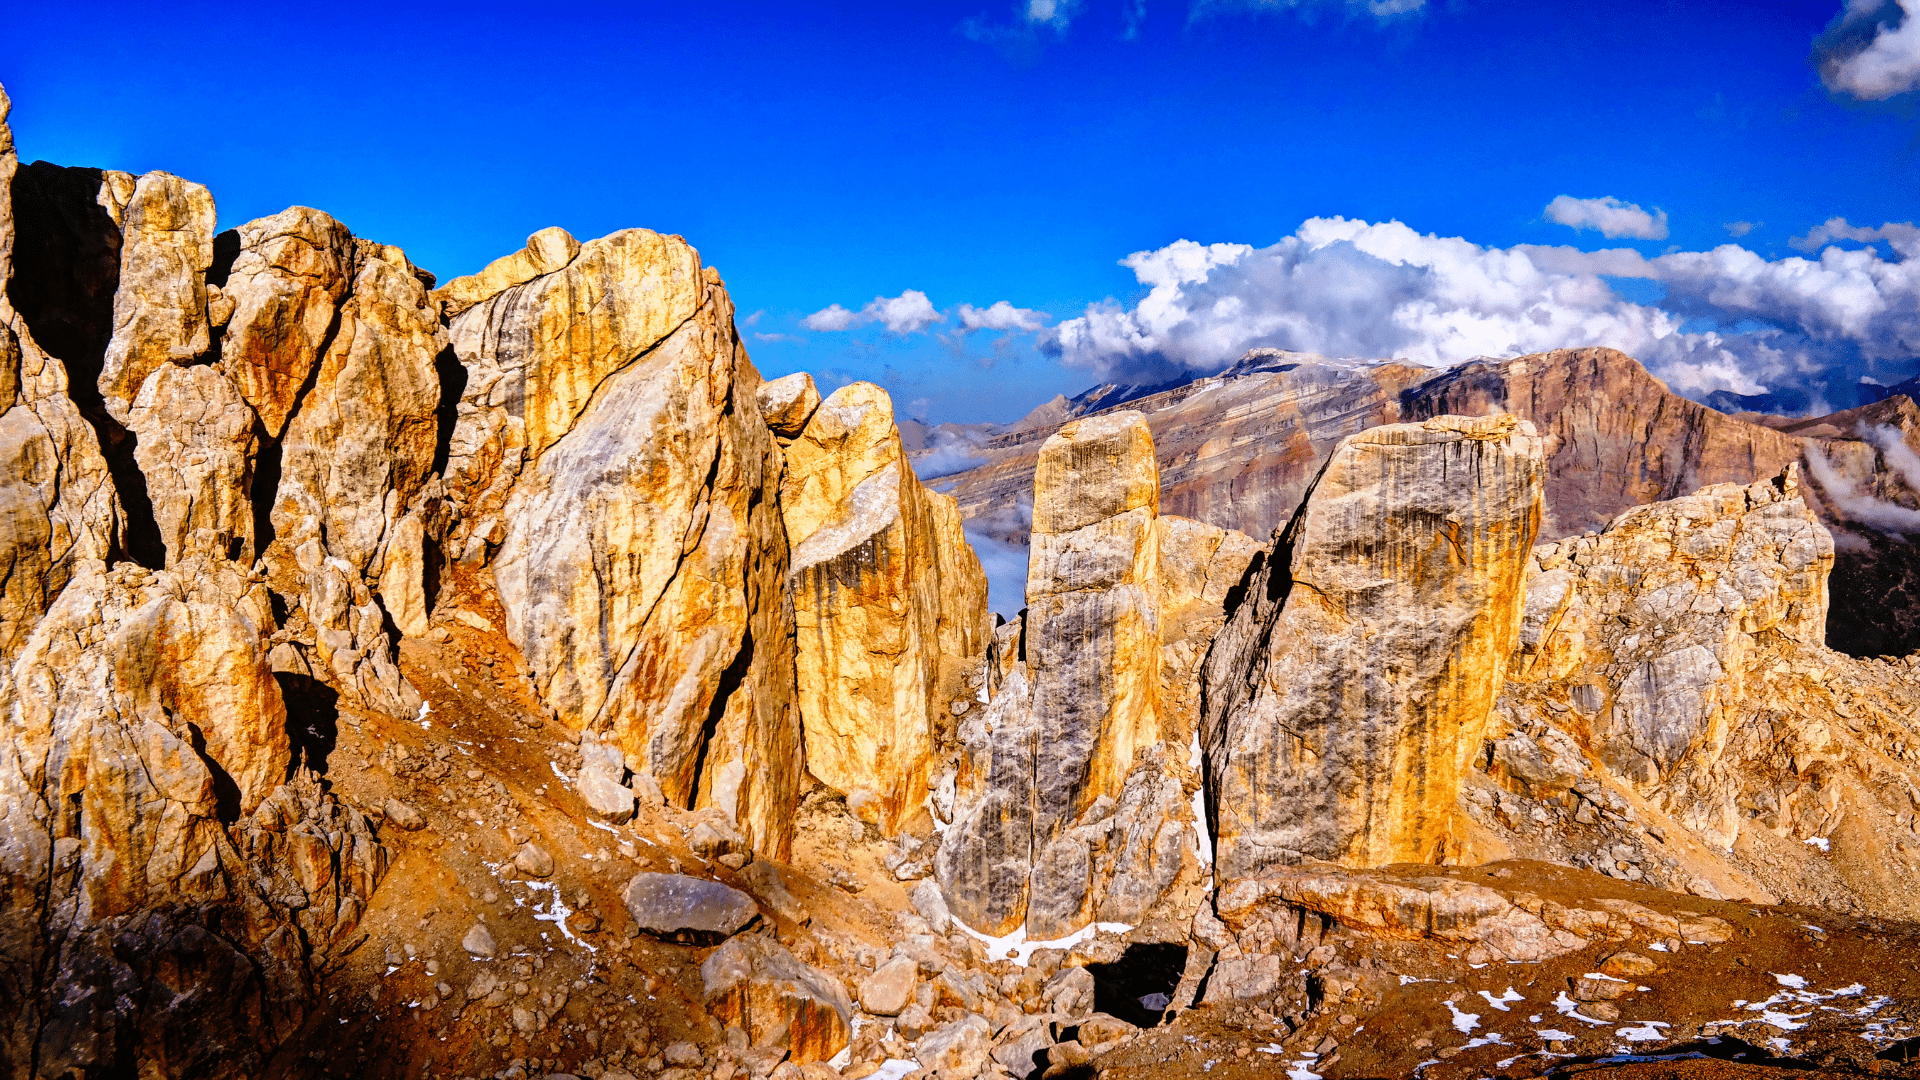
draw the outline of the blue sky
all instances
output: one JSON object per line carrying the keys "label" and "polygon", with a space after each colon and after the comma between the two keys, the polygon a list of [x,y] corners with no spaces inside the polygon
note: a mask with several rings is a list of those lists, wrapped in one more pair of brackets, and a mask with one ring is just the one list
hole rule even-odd
{"label": "blue sky", "polygon": [[[443,278],[472,271],[553,223],[584,239],[633,224],[685,235],[728,279],[762,370],[882,381],[909,415],[999,421],[1098,381],[1208,370],[1251,343],[1401,355],[1441,362],[1547,344],[1627,346],[1685,392],[1798,393],[1839,408],[1860,378],[1891,383],[1914,373],[1920,338],[1910,234],[1880,228],[1920,217],[1920,127],[1906,79],[1905,8],[1864,0],[1846,41],[1839,2],[1583,4],[1437,0],[1421,5],[1308,0],[1292,6],[1225,0],[994,0],[902,5],[579,5],[559,13],[519,6],[15,5],[0,56],[22,157],[140,171],[162,168],[209,185],[228,225],[299,203],[327,209],[360,234],[397,244]],[[944,321],[813,330],[801,320],[836,303],[851,311],[917,289]],[[1004,300],[1037,330],[958,332],[961,303],[983,309]],[[1607,208],[1636,208],[1643,223],[1577,230],[1547,214],[1557,196],[1579,200],[1557,217],[1595,223]],[[1487,284],[1484,267],[1518,258],[1534,269]]]}

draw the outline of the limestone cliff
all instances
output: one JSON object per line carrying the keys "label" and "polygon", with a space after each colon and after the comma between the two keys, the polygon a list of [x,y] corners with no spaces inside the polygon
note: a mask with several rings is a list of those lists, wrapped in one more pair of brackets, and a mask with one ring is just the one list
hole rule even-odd
{"label": "limestone cliff", "polygon": [[985,577],[962,532],[953,500],[921,486],[903,452],[889,397],[874,384],[856,382],[836,391],[818,404],[785,451],[786,471],[780,488],[780,507],[793,552],[788,581],[796,622],[798,704],[804,721],[808,770],[890,834],[927,803],[929,767],[940,716],[955,694],[961,667],[984,652],[989,631]]}
{"label": "limestone cliff", "polygon": [[[1224,532],[1161,518],[1153,438],[1141,414],[1121,410],[1069,423],[1047,441],[1035,472],[1033,542],[1022,638],[1024,651],[983,711],[963,718],[955,810],[934,868],[955,914],[981,933],[1001,934],[1020,926],[1033,939],[1063,938],[1094,921],[1144,922],[1186,872],[1190,878],[1206,855],[1197,850],[1189,799],[1197,784],[1184,751],[1193,715],[1160,701],[1165,666],[1176,671],[1195,654],[1163,639],[1162,610],[1204,620],[1209,597],[1223,597],[1225,579],[1237,579],[1252,542],[1233,543]],[[1171,562],[1161,539],[1171,531]]]}
{"label": "limestone cliff", "polygon": [[1248,583],[1248,597],[1215,641],[1206,672],[1204,732],[1218,873],[1223,883],[1256,875],[1269,866],[1312,857],[1365,867],[1444,856],[1463,775],[1480,742],[1522,614],[1521,576],[1540,518],[1542,456],[1532,426],[1509,415],[1487,418],[1441,417],[1419,424],[1388,425],[1342,440],[1276,545],[1273,557]]}

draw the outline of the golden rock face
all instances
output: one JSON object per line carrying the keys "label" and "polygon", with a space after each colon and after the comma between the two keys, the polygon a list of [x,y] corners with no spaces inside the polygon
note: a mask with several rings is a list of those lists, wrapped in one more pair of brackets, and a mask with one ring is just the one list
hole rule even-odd
{"label": "golden rock face", "polygon": [[858,811],[892,833],[926,801],[935,720],[942,707],[942,673],[983,652],[988,631],[985,576],[963,535],[953,501],[920,485],[904,455],[887,393],[873,384],[857,382],[842,388],[821,402],[787,450],[779,501],[793,552],[789,579],[795,622],[797,699],[805,728],[809,772],[860,805]]}
{"label": "golden rock face", "polygon": [[1530,424],[1510,416],[1441,417],[1418,424],[1387,425],[1348,438],[1336,449],[1242,606],[1216,641],[1208,673],[1209,708],[1205,730],[1217,816],[1218,870],[1223,882],[1256,875],[1266,866],[1314,857],[1358,867],[1431,860],[1449,838],[1462,779],[1481,736],[1519,630],[1522,575],[1539,521],[1541,448]]}

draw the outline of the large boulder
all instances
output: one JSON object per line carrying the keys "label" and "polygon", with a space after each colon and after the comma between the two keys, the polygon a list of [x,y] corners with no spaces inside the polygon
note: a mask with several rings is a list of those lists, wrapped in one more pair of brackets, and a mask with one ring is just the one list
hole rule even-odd
{"label": "large boulder", "polygon": [[[798,700],[804,725],[809,772],[869,812],[889,833],[925,804],[935,721],[943,706],[942,675],[951,684],[961,662],[984,651],[989,627],[984,572],[963,535],[954,502],[921,486],[903,450],[889,395],[871,383],[856,382],[836,391],[811,411],[803,430],[784,452],[787,466],[781,485],[781,510],[793,549],[789,580],[796,624]],[[805,405],[805,383],[795,402],[774,394],[783,416]]]}
{"label": "large boulder", "polygon": [[849,1043],[852,1006],[844,987],[835,976],[798,960],[783,945],[768,937],[756,935],[733,938],[714,951],[700,966],[706,1012],[723,1025],[740,1027],[754,1047],[783,1047],[794,1065],[828,1061]]}
{"label": "large boulder", "polygon": [[1483,418],[1450,417],[1376,428],[1341,441],[1291,523],[1277,536],[1273,556],[1249,582],[1247,597],[1214,643],[1207,670],[1205,731],[1218,873],[1224,883],[1309,856],[1361,867],[1432,859],[1446,849],[1464,770],[1476,752],[1520,627],[1522,572],[1539,522],[1541,446],[1530,425],[1509,415]]}
{"label": "large boulder", "polygon": [[622,899],[639,929],[667,939],[707,940],[737,933],[760,915],[753,898],[718,881],[677,874],[642,872],[630,879]]}

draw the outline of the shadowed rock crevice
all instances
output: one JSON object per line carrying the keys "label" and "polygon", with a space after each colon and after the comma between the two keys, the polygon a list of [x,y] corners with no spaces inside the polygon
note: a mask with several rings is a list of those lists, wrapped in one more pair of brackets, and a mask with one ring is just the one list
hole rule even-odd
{"label": "shadowed rock crevice", "polygon": [[286,728],[290,752],[287,775],[290,779],[302,765],[319,775],[326,775],[328,760],[338,741],[338,692],[324,683],[305,675],[287,672],[276,672],[274,677],[279,686],[286,710]]}
{"label": "shadowed rock crevice", "polygon": [[1087,969],[1094,979],[1094,1011],[1110,1015],[1142,1028],[1155,1026],[1161,1021],[1184,972],[1189,950],[1186,944],[1149,942],[1131,944],[1115,962],[1090,964]]}
{"label": "shadowed rock crevice", "polygon": [[40,345],[66,368],[69,397],[96,433],[126,519],[113,561],[129,560],[153,570],[165,566],[166,553],[147,490],[146,479],[135,458],[136,437],[107,412],[98,383],[113,330],[113,303],[119,280],[122,232],[101,200],[109,175],[98,169],[68,168],[37,162],[18,170],[11,185],[15,223],[12,276],[7,284],[8,297]]}

